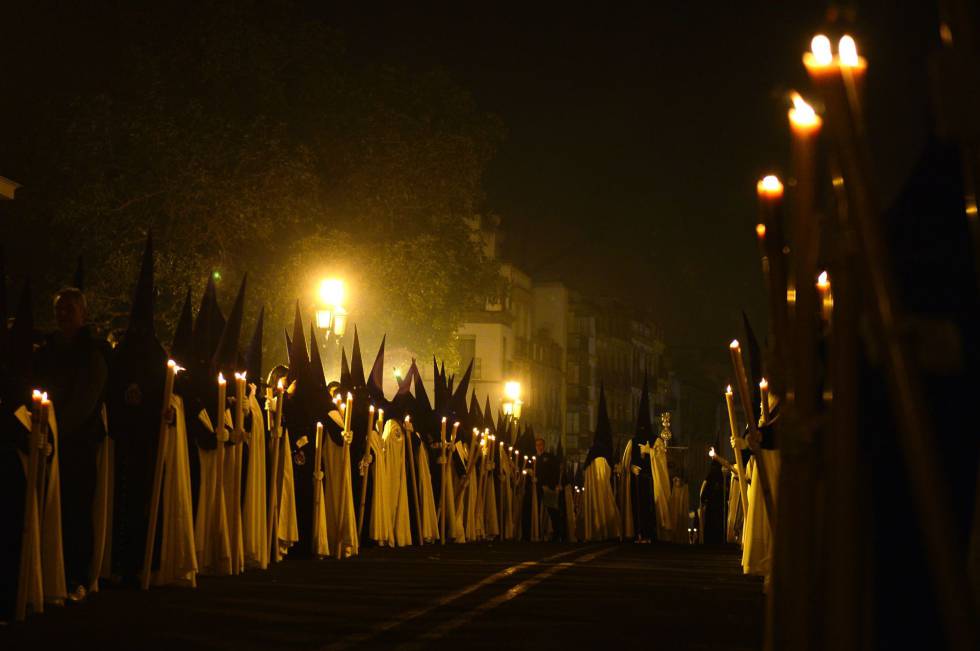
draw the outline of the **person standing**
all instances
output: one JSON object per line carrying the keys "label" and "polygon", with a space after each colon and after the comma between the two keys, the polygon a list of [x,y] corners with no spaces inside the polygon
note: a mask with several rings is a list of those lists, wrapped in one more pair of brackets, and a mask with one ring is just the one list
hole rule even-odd
{"label": "person standing", "polygon": [[542,438],[535,438],[536,459],[535,463],[536,469],[537,489],[539,494],[539,503],[546,509],[551,523],[551,541],[557,541],[563,538],[561,534],[563,529],[559,512],[559,498],[558,487],[560,475],[560,463],[558,457],[553,453],[546,451],[546,441]]}
{"label": "person standing", "polygon": [[106,435],[102,413],[107,377],[107,352],[102,344],[93,337],[87,322],[87,307],[84,294],[78,288],[71,287],[59,290],[54,299],[54,309],[58,330],[47,336],[36,354],[38,385],[46,388],[55,406],[58,426],[65,568],[70,601],[83,600],[92,578],[93,537],[93,501],[96,485],[97,453]]}

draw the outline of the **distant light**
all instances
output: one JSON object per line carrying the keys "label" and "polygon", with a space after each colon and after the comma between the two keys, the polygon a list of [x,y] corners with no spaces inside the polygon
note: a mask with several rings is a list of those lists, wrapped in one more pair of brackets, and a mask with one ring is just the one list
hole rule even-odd
{"label": "distant light", "polygon": [[507,398],[512,401],[516,401],[520,398],[521,392],[521,383],[517,381],[506,381],[504,388],[504,393]]}
{"label": "distant light", "polygon": [[777,176],[769,174],[759,180],[757,184],[757,194],[762,197],[775,198],[782,197],[784,188],[782,183]]}
{"label": "distant light", "polygon": [[335,278],[330,278],[322,280],[319,286],[318,293],[321,300],[326,306],[338,306],[343,304],[345,296],[345,289],[343,281]]}
{"label": "distant light", "polygon": [[215,270],[212,274],[213,279],[217,281],[220,281],[222,277],[220,271]]}

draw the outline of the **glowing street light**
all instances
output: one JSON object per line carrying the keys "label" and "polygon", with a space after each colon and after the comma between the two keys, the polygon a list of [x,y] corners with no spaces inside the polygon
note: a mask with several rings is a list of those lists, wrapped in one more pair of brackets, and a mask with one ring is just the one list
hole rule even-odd
{"label": "glowing street light", "polygon": [[505,399],[502,404],[505,415],[513,416],[514,419],[519,419],[521,414],[522,401],[520,400],[521,392],[521,384],[517,381],[506,381],[504,387],[504,395]]}
{"label": "glowing street light", "polygon": [[339,338],[343,336],[346,330],[347,312],[342,306],[345,296],[345,286],[342,280],[334,278],[329,278],[321,281],[318,290],[318,295],[320,306],[316,311],[316,321],[317,327],[335,335]]}

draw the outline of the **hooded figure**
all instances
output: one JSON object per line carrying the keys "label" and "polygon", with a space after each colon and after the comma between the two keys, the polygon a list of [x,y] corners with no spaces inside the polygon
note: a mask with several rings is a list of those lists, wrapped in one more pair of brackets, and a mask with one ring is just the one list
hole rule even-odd
{"label": "hooded figure", "polygon": [[601,384],[598,411],[598,419],[593,443],[588,453],[585,464],[585,489],[583,511],[583,532],[585,541],[601,541],[621,538],[620,516],[612,490],[612,475],[611,462],[613,451],[611,426],[608,417],[604,388]]}
{"label": "hooded figure", "polygon": [[431,447],[438,444],[438,436],[439,420],[434,413],[415,360],[413,360],[405,382],[410,382],[414,387],[415,394],[412,403],[411,419],[406,428],[414,455],[418,498],[418,528],[423,543],[430,543],[439,539],[438,492],[436,488],[438,473],[434,474],[431,458],[438,455],[438,448]]}
{"label": "hooded figure", "polygon": [[[70,589],[70,599],[81,600],[97,576],[92,571],[92,563],[96,552],[93,504],[97,494],[99,459],[106,435],[103,410],[108,372],[107,359],[109,352],[106,344],[95,337],[87,324],[87,309],[84,295],[76,288],[65,288],[55,296],[55,315],[59,330],[46,337],[44,343],[35,355],[35,368],[39,385],[47,390],[58,413],[61,453],[60,478],[63,495],[62,523],[65,542],[65,568]],[[144,261],[153,254],[149,241]],[[141,306],[133,306],[142,315]],[[145,274],[141,272],[141,286]]]}
{"label": "hooded figure", "polygon": [[[637,542],[648,542],[655,539],[657,529],[653,485],[653,477],[650,464],[643,458],[642,449],[651,445],[657,438],[651,422],[649,397],[648,378],[644,373],[643,387],[638,410],[635,434],[627,445],[630,449],[629,468],[623,468],[624,474],[628,473],[631,485],[628,496],[632,502],[632,518]],[[624,510],[624,521],[630,518]],[[628,527],[624,527],[624,534],[628,536]]]}
{"label": "hooded figure", "polygon": [[723,544],[726,540],[724,515],[725,511],[725,501],[724,480],[721,465],[712,459],[700,490],[701,532],[700,536],[705,544]]}
{"label": "hooded figure", "polygon": [[[131,582],[143,568],[157,458],[160,451],[164,386],[167,369],[167,355],[155,334],[153,305],[154,293],[152,240],[148,237],[127,331],[110,356],[107,411],[115,458],[114,496],[111,502],[114,506],[112,550],[115,572]],[[162,471],[151,565],[156,583],[192,582],[196,571],[193,535],[193,516],[190,492],[186,436],[183,440],[164,448],[166,454],[160,461]],[[183,432],[183,415],[181,407],[166,424],[165,436],[177,436],[178,431]]]}

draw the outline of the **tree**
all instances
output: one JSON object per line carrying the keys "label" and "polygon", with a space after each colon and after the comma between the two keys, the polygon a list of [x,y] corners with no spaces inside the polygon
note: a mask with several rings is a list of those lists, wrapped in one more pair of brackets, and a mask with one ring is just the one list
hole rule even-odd
{"label": "tree", "polygon": [[[32,243],[10,256],[39,280],[43,292],[66,283],[77,251],[85,253],[92,314],[104,328],[123,326],[143,238],[151,227],[157,243],[158,309],[163,333],[171,332],[186,286],[199,295],[208,276],[216,270],[229,286],[220,295],[229,302],[241,275],[249,272],[249,312],[257,314],[260,301],[268,304],[268,332],[279,333],[291,318],[293,300],[312,308],[314,282],[320,272],[342,272],[354,287],[352,318],[378,337],[383,330],[420,354],[453,355],[453,337],[463,311],[494,291],[495,267],[482,256],[463,220],[480,210],[482,174],[503,131],[497,119],[480,111],[470,96],[440,71],[416,71],[394,66],[360,66],[345,53],[340,36],[286,2],[181,2],[122,9],[111,3],[59,10],[54,16],[45,8],[23,9],[26,23],[56,27],[48,37],[79,58],[42,61],[34,71],[23,71],[24,103],[0,107],[2,122],[17,125],[0,161],[24,186],[2,227],[5,240]],[[26,38],[7,44],[4,59],[30,61],[27,50],[46,46]],[[90,26],[82,37],[57,25]],[[278,335],[268,341],[281,351]]]}

